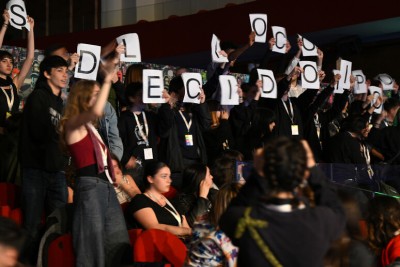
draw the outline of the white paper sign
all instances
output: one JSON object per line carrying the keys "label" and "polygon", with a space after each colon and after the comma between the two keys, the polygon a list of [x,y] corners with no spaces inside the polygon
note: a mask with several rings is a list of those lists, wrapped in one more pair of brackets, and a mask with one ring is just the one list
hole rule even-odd
{"label": "white paper sign", "polygon": [[317,66],[316,62],[310,61],[300,61],[299,64],[302,69],[303,67],[303,72],[301,78],[301,85],[303,88],[312,89],[318,89],[320,88],[320,84]]}
{"label": "white paper sign", "polygon": [[79,61],[75,69],[74,77],[77,78],[89,80],[96,80],[97,75],[101,57],[100,58],[101,47],[99,46],[87,44],[78,44],[77,48],[77,52],[80,56]]}
{"label": "white paper sign", "polygon": [[277,86],[275,78],[273,73],[271,70],[261,69],[257,69],[258,73],[259,80],[262,80],[263,84],[263,87],[261,93],[261,97],[266,98],[272,98],[276,99],[277,97]]}
{"label": "white paper sign", "polygon": [[141,62],[141,55],[139,38],[137,34],[135,33],[130,33],[118,37],[116,40],[118,44],[122,43],[125,47],[125,53],[120,55],[120,61],[125,62]]}
{"label": "white paper sign", "polygon": [[375,79],[380,81],[382,85],[384,91],[385,90],[393,90],[394,88],[394,84],[395,80],[389,75],[385,73],[381,74],[379,74]]}
{"label": "white paper sign", "polygon": [[[376,86],[370,86],[369,89],[370,93],[374,96],[373,100],[371,102],[371,106],[375,105],[377,98],[383,95],[383,92],[381,88]],[[374,113],[381,114],[383,107],[382,103],[377,107],[379,108],[375,108]]]}
{"label": "white paper sign", "polygon": [[255,42],[261,43],[265,43],[266,42],[267,30],[267,14],[249,14],[251,27],[252,31],[254,31],[256,35],[255,40]]}
{"label": "white paper sign", "polygon": [[317,46],[316,46],[305,38],[300,35],[297,36],[301,39],[302,39],[303,43],[302,50],[302,55],[305,56],[318,56],[317,49],[318,49]]}
{"label": "white paper sign", "polygon": [[20,0],[11,0],[7,3],[6,8],[9,12],[10,18],[10,22],[11,26],[20,30],[22,30],[22,27],[25,27],[29,32],[30,30],[30,26],[27,19],[27,14],[25,5],[24,1]]}
{"label": "white paper sign", "polygon": [[219,77],[219,81],[221,89],[221,105],[238,105],[239,103],[238,85],[237,80],[234,76],[230,75],[220,75]]}
{"label": "white paper sign", "polygon": [[345,60],[341,59],[340,62],[340,72],[341,78],[338,83],[338,87],[341,88],[346,89],[350,89],[350,79],[352,68],[352,62]]}
{"label": "white paper sign", "polygon": [[224,56],[219,54],[219,53],[221,50],[220,45],[220,41],[216,35],[214,34],[213,33],[211,45],[212,58],[213,62],[220,63],[229,62],[228,58]]}
{"label": "white paper sign", "polygon": [[287,37],[285,28],[277,26],[272,26],[273,36],[275,39],[275,44],[272,49],[272,51],[285,54],[286,53],[286,49]]}
{"label": "white paper sign", "polygon": [[164,83],[163,74],[162,70],[143,69],[143,103],[165,103],[165,100],[162,96],[164,88]]}
{"label": "white paper sign", "polygon": [[199,104],[200,102],[199,96],[201,91],[200,92],[200,88],[202,85],[202,81],[201,74],[199,73],[193,73],[185,72],[187,73],[182,73],[182,77],[184,84],[185,89],[185,93],[183,101],[185,103],[194,103]]}
{"label": "white paper sign", "polygon": [[[340,89],[339,85],[339,81],[335,86],[334,90],[334,94],[343,94],[344,90],[342,87]],[[334,68],[333,72],[333,76],[334,75],[340,74],[340,71],[339,70],[335,70]]]}
{"label": "white paper sign", "polygon": [[352,71],[352,73],[353,77],[354,76],[356,80],[355,82],[354,91],[353,89],[354,94],[360,94],[367,93],[366,77],[363,73],[362,70],[356,70]]}

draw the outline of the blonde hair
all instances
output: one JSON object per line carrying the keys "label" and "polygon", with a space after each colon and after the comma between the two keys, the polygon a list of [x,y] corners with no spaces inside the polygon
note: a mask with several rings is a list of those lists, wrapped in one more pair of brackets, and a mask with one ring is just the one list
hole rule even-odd
{"label": "blonde hair", "polygon": [[71,118],[77,115],[90,109],[89,105],[95,85],[100,86],[100,84],[95,81],[81,80],[74,84],[71,89],[68,98],[67,103],[64,109],[64,113],[60,121],[59,125],[59,129],[60,143],[63,149],[66,149],[65,136],[65,123]]}

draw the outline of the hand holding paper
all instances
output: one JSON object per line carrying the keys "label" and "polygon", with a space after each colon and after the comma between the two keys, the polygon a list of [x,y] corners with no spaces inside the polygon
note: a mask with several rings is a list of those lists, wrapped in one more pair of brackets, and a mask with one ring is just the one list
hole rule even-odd
{"label": "hand holding paper", "polygon": [[13,27],[22,30],[22,27],[25,27],[29,32],[30,30],[30,24],[28,21],[25,4],[24,1],[20,0],[11,0],[7,3],[6,7],[9,12],[10,17],[9,22]]}
{"label": "hand holding paper", "polygon": [[10,15],[7,9],[6,8],[3,12],[3,18],[4,22],[2,23],[9,24],[10,16]]}

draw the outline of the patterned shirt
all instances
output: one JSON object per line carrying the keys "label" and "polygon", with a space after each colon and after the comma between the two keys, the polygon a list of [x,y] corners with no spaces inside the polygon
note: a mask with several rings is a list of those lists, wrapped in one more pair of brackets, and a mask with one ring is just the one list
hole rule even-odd
{"label": "patterned shirt", "polygon": [[191,242],[188,247],[188,253],[185,264],[184,266],[199,267],[224,266],[225,267],[237,267],[238,248],[232,244],[230,239],[221,230],[217,230],[210,223],[202,221],[204,222],[195,222],[193,229],[193,234]]}

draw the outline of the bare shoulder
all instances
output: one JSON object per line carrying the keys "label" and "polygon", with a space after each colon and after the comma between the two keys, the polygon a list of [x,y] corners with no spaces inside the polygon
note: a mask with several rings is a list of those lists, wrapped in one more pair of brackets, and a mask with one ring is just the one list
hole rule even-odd
{"label": "bare shoulder", "polygon": [[73,129],[69,129],[67,125],[66,124],[67,128],[65,137],[66,139],[66,143],[69,145],[76,143],[82,140],[88,133],[88,132],[85,126],[83,125],[77,128]]}

